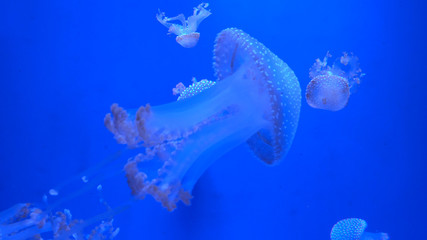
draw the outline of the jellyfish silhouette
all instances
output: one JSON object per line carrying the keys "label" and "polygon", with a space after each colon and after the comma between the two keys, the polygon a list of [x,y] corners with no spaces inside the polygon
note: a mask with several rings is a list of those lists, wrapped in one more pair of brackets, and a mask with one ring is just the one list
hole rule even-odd
{"label": "jellyfish silhouette", "polygon": [[367,224],[364,220],[357,218],[347,218],[349,219],[344,219],[336,223],[333,227],[330,234],[331,240],[388,240],[389,238],[386,233],[371,233],[365,231]]}
{"label": "jellyfish silhouette", "polygon": [[359,66],[358,58],[352,54],[343,53],[341,57],[336,59],[332,66],[327,66],[327,61],[331,56],[328,51],[322,62],[320,59],[316,59],[316,61],[310,69],[309,75],[311,79],[306,89],[306,100],[309,105],[314,108],[335,111],[341,110],[347,105],[350,95],[350,93],[354,91],[360,83],[360,79],[363,75]]}
{"label": "jellyfish silhouette", "polygon": [[111,105],[111,114],[107,114],[104,120],[105,125],[114,135],[118,143],[125,144],[131,148],[144,148],[143,152],[130,159],[124,168],[128,183],[132,193],[137,198],[142,199],[147,195],[151,195],[166,208],[171,211],[176,208],[176,204],[179,200],[188,205],[192,197],[191,192],[198,179],[209,166],[219,157],[245,141],[257,157],[267,164],[272,165],[277,163],[285,157],[292,143],[298,124],[301,101],[301,92],[299,83],[291,68],[262,44],[241,30],[232,28],[224,30],[217,36],[214,51],[214,67],[218,82],[203,80],[195,83],[187,88],[179,83],[174,90],[174,94],[180,94],[180,101],[153,107],[148,104],[132,111],[127,111],[115,104]]}
{"label": "jellyfish silhouette", "polygon": [[[192,48],[197,44],[200,37],[200,33],[196,32],[199,25],[204,19],[208,17],[212,13],[206,9],[209,5],[208,3],[202,3],[195,7],[192,15],[187,20],[183,14],[179,14],[178,16],[170,18],[166,17],[164,12],[160,12],[156,16],[157,20],[163,25],[169,29],[169,33],[173,33],[173,34],[177,35],[176,40],[180,45],[186,48]],[[170,23],[172,21],[181,21],[182,25],[178,24]]]}

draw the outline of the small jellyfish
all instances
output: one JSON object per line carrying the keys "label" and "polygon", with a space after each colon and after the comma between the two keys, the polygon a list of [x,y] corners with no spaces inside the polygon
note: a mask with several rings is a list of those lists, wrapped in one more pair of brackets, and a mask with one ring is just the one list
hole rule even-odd
{"label": "small jellyfish", "polygon": [[336,111],[343,109],[347,104],[349,99],[350,93],[354,91],[360,83],[360,78],[364,75],[359,67],[358,58],[351,53],[347,54],[345,51],[341,57],[336,59],[332,66],[327,66],[327,61],[331,56],[328,51],[322,62],[320,59],[316,59],[316,61],[310,69],[309,76],[311,80],[306,89],[306,98],[307,102],[311,107],[325,110]]}
{"label": "small jellyfish", "polygon": [[367,224],[364,220],[356,218],[348,218],[340,221],[335,224],[332,229],[330,234],[331,240],[388,240],[389,238],[387,233],[371,233],[365,231]]}
{"label": "small jellyfish", "polygon": [[[186,48],[191,48],[195,46],[198,42],[201,33],[196,32],[199,25],[204,19],[208,17],[211,13],[207,8],[209,4],[207,3],[202,3],[195,7],[192,15],[187,20],[183,14],[179,14],[178,16],[170,18],[166,17],[164,12],[160,12],[156,16],[157,20],[163,25],[169,29],[169,34],[173,33],[173,34],[177,35],[176,40],[180,45]],[[183,25],[173,23],[169,23],[172,21],[180,21]]]}

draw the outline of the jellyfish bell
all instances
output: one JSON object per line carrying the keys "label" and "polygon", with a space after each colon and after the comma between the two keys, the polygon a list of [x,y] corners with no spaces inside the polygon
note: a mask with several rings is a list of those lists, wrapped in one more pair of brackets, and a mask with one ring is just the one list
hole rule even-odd
{"label": "jellyfish bell", "polygon": [[177,36],[176,39],[177,43],[178,43],[182,46],[186,48],[191,48],[195,46],[198,42],[200,37],[200,33],[196,32],[191,33]]}
{"label": "jellyfish bell", "polygon": [[200,93],[216,84],[216,82],[205,79],[198,81],[197,82],[196,78],[193,78],[192,81],[193,83],[187,87],[182,83],[181,82],[176,85],[176,88],[173,89],[173,94],[175,95],[179,95],[178,99],[176,100],[183,100],[194,96]]}
{"label": "jellyfish bell", "polygon": [[332,66],[328,66],[327,60],[332,56],[328,52],[322,61],[318,58],[310,69],[309,75],[311,79],[306,89],[306,98],[308,105],[314,108],[332,111],[337,111],[342,109],[347,105],[350,96],[358,86],[360,83],[360,79],[364,74],[361,73],[359,66],[358,58],[352,54],[348,54],[344,52],[342,56],[336,59]]}
{"label": "jellyfish bell", "polygon": [[367,226],[367,222],[362,219],[354,218],[347,218],[349,219],[345,219],[341,220],[334,225],[332,229],[330,234],[331,240],[359,240],[363,234]]}
{"label": "jellyfish bell", "polygon": [[321,109],[333,111],[337,111],[343,109],[347,105],[350,95],[349,87],[348,82],[345,78],[330,74],[332,75],[320,75],[311,80],[306,89],[306,98],[307,102],[311,107]]}
{"label": "jellyfish bell", "polygon": [[338,221],[333,227],[330,234],[331,240],[389,240],[388,234],[384,233],[376,233],[366,232],[367,224],[365,220],[357,218],[349,218]]}
{"label": "jellyfish bell", "polygon": [[[246,141],[250,148],[257,157],[267,164],[272,165],[279,163],[286,155],[289,150],[295,134],[298,125],[301,102],[301,91],[299,83],[294,73],[284,61],[283,61],[262,44],[239,29],[230,28],[223,31],[217,36],[214,52],[214,69],[219,81],[223,81],[234,74],[236,70],[243,67],[247,67],[249,73],[255,75],[250,78],[251,81],[260,80],[260,85],[256,91],[261,94],[264,89],[269,102],[269,107],[260,112],[268,119],[269,123],[268,127],[261,128]],[[249,61],[250,65],[246,65]]]}
{"label": "jellyfish bell", "polygon": [[218,81],[203,80],[199,82],[195,82],[188,88],[179,83],[173,92],[180,95],[179,101],[159,106],[144,105],[136,111],[127,111],[114,103],[111,108],[111,114],[107,114],[104,121],[106,126],[115,136],[118,142],[136,148],[144,148],[141,152],[129,160],[124,169],[132,195],[141,200],[149,194],[171,212],[175,209],[179,200],[188,206],[192,197],[191,192],[198,179],[211,164],[219,157],[242,143],[246,142],[257,157],[267,164],[276,164],[285,157],[291,146],[298,124],[301,102],[301,92],[299,83],[293,71],[280,59],[262,44],[239,29],[230,28],[218,34],[214,50],[214,68]]}

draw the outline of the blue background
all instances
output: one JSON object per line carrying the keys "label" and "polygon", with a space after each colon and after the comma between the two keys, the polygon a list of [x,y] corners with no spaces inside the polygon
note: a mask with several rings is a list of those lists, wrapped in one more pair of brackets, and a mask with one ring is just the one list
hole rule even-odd
{"label": "blue background", "polygon": [[[352,51],[360,58],[361,68],[366,74],[357,93],[351,96],[348,107],[335,113],[310,108],[303,99],[299,127],[292,147],[287,157],[278,167],[268,167],[252,156],[247,147],[243,145],[223,156],[201,177],[193,192],[192,207],[180,206],[171,214],[150,198],[133,204],[132,208],[116,216],[115,225],[122,229],[117,239],[238,239],[328,239],[331,226],[341,218],[360,217],[369,222],[368,230],[388,232],[392,239],[427,239],[427,187],[426,162],[427,147],[426,64],[426,7],[423,1],[372,0],[330,1],[236,1],[226,0],[210,2],[211,16],[200,25],[201,40],[195,48],[187,49],[180,47],[155,18],[158,7],[170,17],[183,12],[187,17],[199,1],[1,1],[0,6],[0,101],[2,105],[0,123],[0,210],[19,202],[40,202],[43,194],[50,188],[122,149],[103,125],[103,118],[114,101],[127,108],[135,108],[146,103],[157,105],[176,100],[171,90],[179,81],[189,85],[192,77],[213,79],[212,60],[213,42],[217,33],[228,26],[240,28],[263,43],[288,64],[298,77],[303,91],[309,81],[308,70],[316,58],[322,58],[329,49],[336,58],[342,51]],[[66,205],[76,218],[86,219],[102,211],[95,193],[87,193]],[[105,199],[114,207],[126,202],[130,196],[124,176],[120,175],[105,182]]]}

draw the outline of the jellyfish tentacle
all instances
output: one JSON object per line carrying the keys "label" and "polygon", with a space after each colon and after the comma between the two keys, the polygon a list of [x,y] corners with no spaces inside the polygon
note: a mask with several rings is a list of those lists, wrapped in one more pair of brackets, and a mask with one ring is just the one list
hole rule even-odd
{"label": "jellyfish tentacle", "polygon": [[[150,119],[150,114],[138,117],[143,124],[140,128],[144,130],[140,136],[144,141],[144,145],[153,148],[147,154],[139,156],[127,164],[125,171],[132,190],[132,194],[142,199],[147,194],[151,195],[165,207],[169,210],[173,210],[183,194],[190,192],[198,178],[213,161],[252,135],[261,127],[268,124],[262,117],[262,115],[252,116],[253,108],[259,112],[267,100],[253,96],[252,101],[237,94],[230,97],[230,92],[237,92],[243,88],[235,89],[236,81],[245,83],[248,79],[236,73],[232,78],[217,84],[195,96],[172,104],[168,108],[180,109],[182,105],[193,105],[201,101],[200,97],[205,99],[203,106],[194,108],[186,114],[177,114],[176,125],[157,131],[149,131],[145,129],[152,129],[165,123],[160,117]],[[149,179],[148,174],[137,168],[142,163],[155,159],[163,163],[158,170],[159,175]],[[210,116],[206,115],[201,120],[193,121],[194,111],[208,107]],[[178,122],[192,123],[193,127],[186,131],[171,130],[171,128],[179,126],[184,129]],[[156,108],[152,108],[152,116],[164,114],[170,119],[170,113],[159,113]],[[252,125],[241,124],[252,117]],[[246,104],[249,100],[253,104]],[[223,90],[218,92],[218,88]]]}
{"label": "jellyfish tentacle", "polygon": [[[166,17],[165,13],[159,10],[159,12],[156,16],[157,20],[163,25],[168,28],[168,34],[172,34],[179,35],[185,34],[185,30],[187,26],[187,23],[184,15],[182,14],[180,14],[174,17]],[[174,23],[169,23],[172,21],[180,21],[181,23],[181,25]]]}
{"label": "jellyfish tentacle", "polygon": [[[113,228],[113,217],[119,213],[129,208],[130,204],[125,204],[119,207],[113,209],[109,208],[106,212],[100,214],[86,220],[73,219],[70,210],[66,209],[54,212],[34,206],[34,204],[26,203],[24,204],[18,204],[4,211],[0,212],[0,239],[5,240],[41,239],[47,238],[58,240],[83,239],[93,240],[98,239],[112,239],[119,233],[119,228]],[[95,228],[88,232],[84,231],[89,227],[96,223],[100,223]]]}
{"label": "jellyfish tentacle", "polygon": [[[128,112],[124,111],[125,110],[117,105],[119,104],[112,104],[111,109],[111,113],[106,114],[104,120],[104,124],[109,131],[113,133],[118,143],[123,144],[127,144],[131,148],[139,147],[137,143],[141,141],[135,127],[134,122],[129,120],[130,117]],[[113,114],[114,118],[111,118]]]}
{"label": "jellyfish tentacle", "polygon": [[196,7],[194,8],[193,15],[188,18],[187,34],[188,33],[196,32],[198,27],[202,21],[212,14],[211,13],[210,11],[206,9],[209,5],[208,3],[201,3]]}

